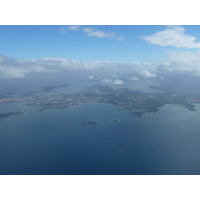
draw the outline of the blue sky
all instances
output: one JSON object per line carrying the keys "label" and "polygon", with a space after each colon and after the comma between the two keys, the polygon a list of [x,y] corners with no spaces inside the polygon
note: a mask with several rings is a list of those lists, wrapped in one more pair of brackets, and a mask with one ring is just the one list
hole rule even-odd
{"label": "blue sky", "polygon": [[27,77],[33,72],[41,73],[39,72],[52,73],[60,71],[64,73],[68,70],[107,70],[114,71],[110,74],[116,74],[115,71],[126,71],[126,73],[133,73],[134,75],[131,80],[136,81],[142,77],[149,78],[163,77],[165,73],[190,73],[196,76],[200,76],[200,26],[154,26],[124,25],[120,26],[100,25],[96,26],[92,25],[72,26],[54,25],[48,26],[31,26],[0,26],[0,77],[9,78],[23,78]]}
{"label": "blue sky", "polygon": [[[150,62],[166,59],[166,50],[174,50],[174,46],[168,47],[162,47],[158,45],[152,45],[141,38],[141,36],[147,36],[166,29],[166,26],[124,26],[126,25],[118,26],[81,26],[76,29],[69,29],[73,26],[62,26],[56,25],[54,26],[0,26],[0,31],[1,35],[0,40],[1,47],[0,50],[0,54],[9,57],[13,57],[17,59],[37,59],[47,57],[59,57],[67,59],[72,59],[82,61],[104,61],[108,60],[113,62],[117,61],[124,62]],[[107,37],[88,36],[86,32],[82,31],[86,28],[90,28],[95,32],[101,31],[103,33],[112,35]],[[200,27],[186,26],[185,29],[188,34],[195,34],[200,39],[197,29]],[[63,29],[65,31],[59,31]]]}

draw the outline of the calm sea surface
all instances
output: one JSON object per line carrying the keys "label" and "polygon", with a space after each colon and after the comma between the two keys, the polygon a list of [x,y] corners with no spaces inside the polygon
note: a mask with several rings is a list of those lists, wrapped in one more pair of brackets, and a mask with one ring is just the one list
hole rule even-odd
{"label": "calm sea surface", "polygon": [[[1,161],[0,170],[0,174],[36,174],[41,175],[45,174],[76,175],[103,174],[107,175],[118,174],[136,175],[157,174],[200,174],[200,105],[195,105],[199,111],[194,112],[190,111],[183,107],[167,105],[163,107],[156,113],[147,113],[140,117],[135,117],[131,111],[124,110],[120,110],[109,104],[83,104],[63,109],[53,109],[39,112],[23,103],[16,103],[14,104],[0,104],[0,108],[1,112],[15,111],[18,109],[24,109],[28,111],[25,114],[15,115],[5,118],[0,118],[0,157]],[[98,121],[98,125],[82,125],[81,123],[90,121]],[[113,119],[121,119],[117,124]]]}

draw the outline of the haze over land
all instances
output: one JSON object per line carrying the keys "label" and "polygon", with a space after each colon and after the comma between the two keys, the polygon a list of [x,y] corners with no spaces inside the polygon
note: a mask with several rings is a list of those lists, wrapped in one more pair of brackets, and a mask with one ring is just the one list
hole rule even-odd
{"label": "haze over land", "polygon": [[6,162],[0,168],[0,174],[200,174],[199,148],[200,140],[199,134],[200,86],[200,37],[199,26],[86,26],[0,26],[1,35],[0,42],[2,46],[0,50],[0,111],[2,159]]}
{"label": "haze over land", "polygon": [[[4,51],[0,52],[0,71],[1,93],[6,93],[13,92],[19,96],[31,91],[36,92],[41,89],[47,92],[51,92],[64,91],[68,93],[78,92],[94,84],[105,85],[116,88],[116,92],[119,88],[127,88],[131,90],[139,90],[146,93],[151,96],[151,93],[167,92],[169,96],[172,105],[172,95],[179,96],[176,98],[182,98],[184,95],[184,100],[174,102],[181,104],[194,106],[192,103],[199,101],[200,52],[199,50],[200,46],[198,30],[198,26],[79,26],[1,26],[3,34],[2,41],[8,39],[7,34],[11,39],[16,29],[21,34],[25,34],[23,38],[19,35],[15,35],[15,42],[6,41],[14,48],[7,48],[5,41],[3,42]],[[2,95],[1,102],[11,102],[16,100],[5,99]],[[16,101],[27,101],[26,97],[21,97]],[[161,105],[165,105],[168,101],[162,101]],[[70,87],[61,89],[62,86],[68,85]],[[37,94],[34,98],[32,93],[32,99],[37,98]],[[13,55],[11,58],[7,55]],[[56,97],[56,101],[60,98]],[[78,99],[74,102],[78,103]]]}

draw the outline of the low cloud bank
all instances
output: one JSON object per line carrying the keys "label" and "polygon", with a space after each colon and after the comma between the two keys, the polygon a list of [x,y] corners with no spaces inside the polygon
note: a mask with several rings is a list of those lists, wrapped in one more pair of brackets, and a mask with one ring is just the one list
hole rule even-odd
{"label": "low cloud bank", "polygon": [[114,80],[113,84],[118,85],[123,85],[124,83],[125,82],[119,79],[115,79],[117,80]]}
{"label": "low cloud bank", "polygon": [[[193,75],[200,76],[200,51],[194,52],[180,52],[168,51],[168,58],[164,61],[148,63],[130,62],[119,62],[99,61],[83,62],[75,60],[71,60],[60,58],[45,58],[41,59],[21,60],[17,60],[13,58],[9,58],[5,56],[0,55],[0,78],[25,78],[29,77],[33,73],[52,73],[62,72],[63,75],[69,71],[86,71],[91,72],[91,74],[95,71],[99,73],[103,72],[106,74],[111,76],[112,78],[102,80],[102,82],[110,82],[115,80],[119,80],[117,74],[132,74],[133,77],[128,80],[135,81],[142,78],[148,78],[152,79],[158,77],[163,76],[167,73],[189,73]],[[91,75],[88,75],[88,79],[91,79],[95,78]],[[115,82],[119,84],[119,81]]]}
{"label": "low cloud bank", "polygon": [[105,78],[101,80],[103,83],[107,83],[110,84],[111,83],[115,85],[123,85],[124,83],[125,82],[119,79],[111,80],[113,79],[105,79]]}

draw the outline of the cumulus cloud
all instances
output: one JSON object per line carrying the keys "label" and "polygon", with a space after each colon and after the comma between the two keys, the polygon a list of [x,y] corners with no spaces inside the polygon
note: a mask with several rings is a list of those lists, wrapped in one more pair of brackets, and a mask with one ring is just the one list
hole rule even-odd
{"label": "cumulus cloud", "polygon": [[138,81],[140,79],[138,78],[134,76],[135,77],[128,78],[129,80],[134,81]]}
{"label": "cumulus cloud", "polygon": [[196,38],[194,36],[185,34],[185,30],[183,27],[177,26],[170,26],[166,28],[166,30],[158,32],[149,36],[142,36],[142,39],[152,44],[154,44],[162,46],[172,46],[180,48],[200,48],[200,42],[196,42]]}
{"label": "cumulus cloud", "polygon": [[0,75],[1,75],[0,77],[9,78],[26,78],[26,75],[24,73],[17,69],[13,68],[3,68],[5,69],[1,68],[0,71]]}
{"label": "cumulus cloud", "polygon": [[88,79],[94,79],[94,77],[93,76],[89,76]]}
{"label": "cumulus cloud", "polygon": [[79,31],[80,29],[79,30],[80,26],[78,25],[73,25],[75,26],[70,26],[66,29],[74,31]]}
{"label": "cumulus cloud", "polygon": [[68,31],[67,32],[66,28],[63,28],[63,27],[58,30],[63,34],[67,33]]}
{"label": "cumulus cloud", "polygon": [[99,70],[100,73],[102,70],[106,70],[106,71],[109,75],[115,79],[118,79],[117,75],[112,75],[117,71],[118,73],[125,72],[130,73],[134,71],[138,73],[143,70],[147,69],[152,73],[156,72],[157,65],[149,63],[123,62],[96,61],[87,62],[83,62],[76,60],[71,60],[60,58],[45,58],[39,59],[21,60],[17,60],[13,58],[8,58],[4,56],[0,56],[0,77],[26,77],[30,75],[30,73],[35,72],[45,72],[50,73],[62,71],[64,73],[68,70],[74,71],[79,70]]}
{"label": "cumulus cloud", "polygon": [[0,55],[0,77],[11,78],[23,78],[27,77],[23,74],[23,70],[14,58],[10,58],[3,56]]}
{"label": "cumulus cloud", "polygon": [[113,83],[113,80],[111,79],[102,79],[101,81],[105,83]]}
{"label": "cumulus cloud", "polygon": [[124,36],[117,36],[115,32],[110,32],[106,33],[102,31],[98,31],[93,29],[94,28],[90,28],[86,27],[87,28],[83,28],[83,30],[86,34],[87,32],[87,36],[92,37],[104,38],[111,39],[115,38],[117,40],[122,41],[124,38]]}
{"label": "cumulus cloud", "polygon": [[168,54],[168,59],[164,61],[159,63],[166,72],[184,72],[189,73],[189,72],[195,75],[200,75],[200,51],[194,52],[179,52],[169,51]]}
{"label": "cumulus cloud", "polygon": [[83,31],[88,34],[86,35],[91,37],[92,36],[100,38],[106,38],[111,39],[116,37],[116,34],[113,32],[106,33],[102,31],[95,31],[94,29],[86,27],[87,28],[83,28]]}
{"label": "cumulus cloud", "polygon": [[113,84],[118,85],[123,85],[124,83],[125,82],[119,79],[115,79],[117,80],[114,80]]}
{"label": "cumulus cloud", "polygon": [[24,61],[20,61],[13,58],[10,58],[3,56],[0,55],[0,77],[9,78],[26,78],[28,74],[29,74],[32,72],[55,72],[56,70],[52,68],[48,68],[43,65],[38,64],[29,60]]}
{"label": "cumulus cloud", "polygon": [[[65,73],[68,70],[74,71],[81,70],[99,70],[99,72],[103,71],[109,74],[112,78],[117,79],[117,75],[113,75],[117,70],[117,73],[125,72],[126,73],[131,73],[133,72],[140,73],[147,77],[155,77],[155,72],[157,72],[157,65],[149,63],[121,62],[98,61],[84,62],[79,61],[75,60],[71,60],[60,58],[47,58],[39,59],[21,60],[17,60],[13,58],[8,58],[4,56],[0,56],[0,77],[16,77],[21,78],[29,76],[33,72],[44,72],[48,73],[61,72]],[[148,72],[143,72],[143,71],[148,69]],[[169,66],[165,65],[165,69]]]}
{"label": "cumulus cloud", "polygon": [[146,70],[143,70],[139,72],[140,75],[146,78],[152,77],[156,77],[156,74],[151,74],[150,72]]}
{"label": "cumulus cloud", "polygon": [[79,31],[80,30],[80,26],[76,25],[73,26],[63,27],[62,27],[59,29],[58,30],[63,34],[67,33],[69,31]]}
{"label": "cumulus cloud", "polygon": [[111,83],[115,85],[123,85],[124,83],[125,82],[119,79],[111,80],[113,79],[107,79],[105,78],[100,81],[104,83],[109,83],[110,84]]}

